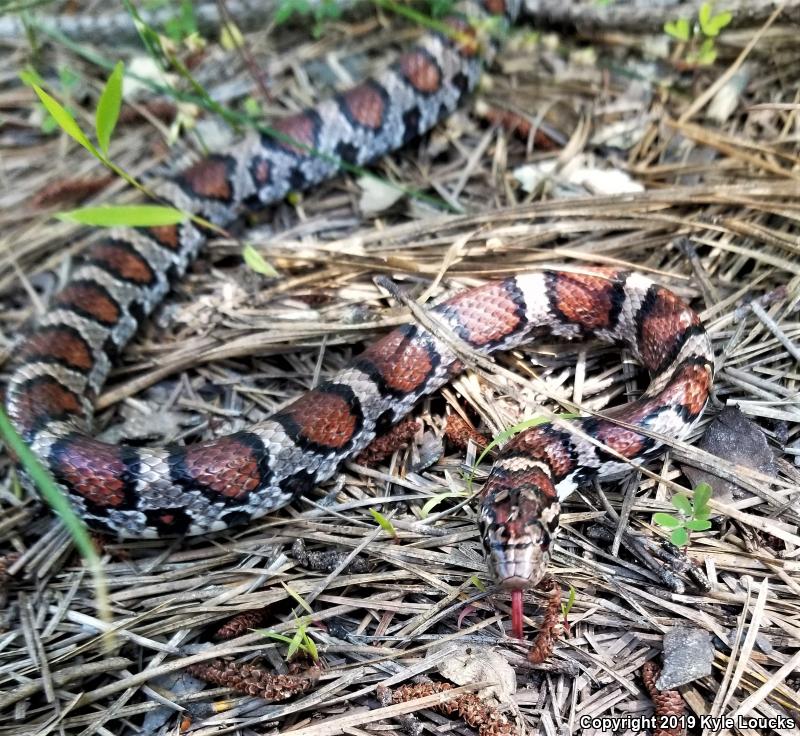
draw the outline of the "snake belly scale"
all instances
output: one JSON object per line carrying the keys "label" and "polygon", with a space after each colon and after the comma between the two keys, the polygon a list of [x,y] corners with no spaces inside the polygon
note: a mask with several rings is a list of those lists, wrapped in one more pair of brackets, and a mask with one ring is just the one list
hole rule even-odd
{"label": "snake belly scale", "polygon": [[[235,434],[192,445],[145,448],[104,444],[90,435],[92,405],[117,354],[195,257],[209,235],[189,220],[181,225],[119,230],[91,245],[45,314],[20,343],[12,362],[5,407],[16,428],[50,471],[79,514],[91,525],[123,538],[208,533],[246,523],[288,503],[331,476],[344,459],[355,454],[463,368],[452,347],[414,323],[399,327],[374,343],[351,364],[267,420]],[[538,327],[567,338],[593,337],[627,345],[653,377],[640,398],[612,411],[613,418],[582,418],[574,422],[579,434],[545,424],[519,434],[503,448],[482,491],[478,518],[495,579],[515,594],[542,578],[558,521],[559,499],[593,476],[615,475],[651,455],[660,446],[651,433],[685,438],[704,410],[714,375],[711,343],[696,314],[676,296],[638,273],[600,267],[576,273],[552,271],[521,274],[460,293],[430,310],[438,321],[483,355],[522,344]],[[278,201],[290,191],[307,188],[338,173],[341,162],[362,166],[420,136],[453,110],[478,81],[481,63],[471,17],[489,13],[516,19],[518,0],[486,0],[483,6],[465,5],[445,22],[455,33],[428,33],[384,73],[310,109],[275,123],[278,135],[252,134],[229,150],[202,159],[157,186],[158,197],[224,227],[246,207]]]}

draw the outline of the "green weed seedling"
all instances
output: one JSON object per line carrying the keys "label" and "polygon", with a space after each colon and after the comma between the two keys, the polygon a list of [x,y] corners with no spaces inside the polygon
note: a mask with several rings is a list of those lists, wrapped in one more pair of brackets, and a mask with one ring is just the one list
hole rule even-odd
{"label": "green weed seedling", "polygon": [[[311,657],[314,662],[318,661],[319,653],[315,643],[308,633],[309,619],[305,618],[295,618],[296,626],[294,635],[290,637],[270,630],[259,629],[255,631],[264,636],[282,642],[288,646],[286,660],[290,661],[297,653],[301,652]],[[313,615],[313,609],[302,596],[285,583],[281,583],[288,595],[294,599],[309,616]]]}
{"label": "green weed seedling", "polygon": [[260,629],[254,630],[258,633],[265,637],[279,641],[287,645],[286,662],[290,661],[299,652],[306,654],[315,662],[319,660],[319,653],[315,643],[312,638],[308,635],[308,624],[302,622],[298,622],[294,635],[290,637],[270,630]]}
{"label": "green weed seedling", "polygon": [[177,10],[176,15],[165,22],[164,29],[167,36],[176,43],[181,42],[190,37],[198,33],[197,23],[194,11],[194,4],[189,0],[182,0]]}
{"label": "green weed seedling", "polygon": [[667,34],[684,44],[689,45],[685,58],[687,64],[705,66],[712,64],[717,59],[717,51],[715,39],[723,28],[731,22],[732,14],[728,11],[724,11],[714,14],[712,3],[707,2],[702,4],[698,12],[697,22],[693,24],[687,18],[680,18],[664,23],[664,30]]}
{"label": "green weed seedling", "polygon": [[672,497],[671,504],[679,511],[678,515],[660,512],[653,515],[652,522],[667,529],[671,529],[670,540],[675,546],[682,547],[688,545],[691,531],[704,531],[711,528],[711,512],[708,502],[712,495],[712,489],[707,483],[702,483],[695,487],[692,500],[683,492]]}

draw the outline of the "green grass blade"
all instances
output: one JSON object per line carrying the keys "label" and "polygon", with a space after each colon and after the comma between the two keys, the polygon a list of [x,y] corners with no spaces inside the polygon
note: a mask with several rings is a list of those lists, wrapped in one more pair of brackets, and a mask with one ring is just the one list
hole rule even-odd
{"label": "green grass blade", "polygon": [[128,0],[123,0],[123,5],[133,21],[135,27],[145,49],[158,64],[163,67],[164,57],[158,33],[147,24],[142,18],[135,6]]}
{"label": "green grass blade", "polygon": [[286,657],[287,661],[292,659],[297,652],[302,647],[305,636],[305,632],[303,627],[299,627],[289,644]]}
{"label": "green grass blade", "polygon": [[421,518],[427,518],[431,511],[444,500],[451,498],[463,498],[464,494],[460,492],[449,491],[434,495],[421,507],[420,514]]}
{"label": "green grass blade", "polygon": [[281,584],[285,590],[309,615],[313,615],[313,611],[309,604],[304,600],[300,594],[295,591],[289,586],[282,582]]}
{"label": "green grass blade", "polygon": [[304,649],[312,659],[316,663],[319,659],[319,652],[315,642],[308,634],[307,631],[304,631]]}
{"label": "green grass blade", "polygon": [[396,537],[396,531],[391,521],[378,511],[370,507],[369,511],[375,520],[380,526],[385,531],[392,537]]}
{"label": "green grass blade", "polygon": [[16,431],[4,410],[0,406],[0,435],[8,448],[17,458],[34,483],[41,496],[61,518],[76,547],[84,559],[92,577],[95,590],[95,605],[98,612],[98,618],[107,623],[112,623],[108,596],[107,583],[100,559],[84,523],[77,515],[46,469],[41,464],[38,459]]}
{"label": "green grass blade", "polygon": [[486,585],[476,576],[478,575],[473,575],[469,577],[469,582],[474,586],[481,592],[485,592],[487,589]]}
{"label": "green grass blade", "polygon": [[406,5],[390,0],[376,0],[376,4],[398,15],[405,17],[420,27],[435,31],[447,37],[458,41],[465,40],[469,40],[468,36],[456,30],[452,26]]}
{"label": "green grass blade", "polygon": [[56,214],[57,219],[69,222],[102,227],[152,227],[182,223],[188,218],[187,214],[175,208],[157,205],[138,205],[112,206],[102,206],[86,207]]}
{"label": "green grass blade", "polygon": [[58,124],[61,129],[100,160],[102,160],[102,156],[84,133],[71,114],[54,98],[46,92],[37,84],[31,81],[29,75],[22,75],[22,80],[29,84],[39,98],[42,104]]}
{"label": "green grass blade", "polygon": [[262,636],[266,638],[273,639],[287,645],[290,645],[293,639],[277,632],[265,629],[255,629],[254,631]]}
{"label": "green grass blade", "polygon": [[109,148],[112,135],[117,123],[121,106],[122,97],[123,64],[120,60],[116,65],[108,79],[99,99],[96,111],[95,128],[99,146],[104,155],[108,156]]}
{"label": "green grass blade", "polygon": [[574,604],[576,597],[576,590],[571,584],[569,587],[569,593],[567,602],[561,606],[562,610],[563,618],[566,620]]}
{"label": "green grass blade", "polygon": [[249,268],[255,272],[268,277],[277,277],[279,274],[275,269],[263,256],[260,252],[251,245],[247,243],[242,250],[242,256],[245,263]]}

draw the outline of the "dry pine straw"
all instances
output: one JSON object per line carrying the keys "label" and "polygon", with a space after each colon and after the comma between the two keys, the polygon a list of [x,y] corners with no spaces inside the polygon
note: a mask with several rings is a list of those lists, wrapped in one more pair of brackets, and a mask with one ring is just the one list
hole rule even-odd
{"label": "dry pine straw", "polygon": [[[598,411],[641,390],[637,370],[619,351],[600,345],[562,345],[550,339],[497,358],[496,368],[467,373],[415,412],[422,425],[411,446],[370,469],[352,462],[312,496],[248,528],[184,543],[104,543],[103,551],[111,594],[115,647],[104,651],[88,576],[61,527],[26,494],[20,496],[5,457],[0,526],[6,571],[0,669],[4,691],[24,690],[5,712],[0,733],[64,732],[74,734],[128,734],[147,716],[154,732],[170,732],[189,713],[195,734],[265,732],[266,725],[305,727],[304,733],[364,732],[376,721],[375,685],[396,688],[423,674],[435,678],[443,640],[463,650],[494,646],[516,670],[519,688],[505,715],[549,734],[574,725],[580,716],[647,712],[652,707],[637,673],[657,653],[664,630],[681,623],[703,627],[735,647],[716,642],[714,673],[682,691],[690,712],[796,712],[800,634],[800,541],[797,503],[798,391],[798,266],[797,139],[795,33],[778,22],[749,58],[752,80],[731,122],[717,127],[698,114],[677,123],[702,89],[720,77],[748,40],[723,45],[717,66],[679,77],[664,63],[657,73],[674,84],[661,90],[568,57],[573,41],[562,37],[559,49],[518,39],[504,51],[483,102],[514,99],[514,109],[546,122],[559,147],[542,153],[461,111],[426,140],[375,167],[381,177],[448,200],[467,214],[437,214],[423,201],[402,200],[390,213],[364,217],[357,206],[361,190],[351,176],[321,187],[293,204],[280,204],[247,237],[282,273],[271,282],[245,270],[235,241],[218,240],[126,354],[98,405],[107,436],[162,441],[211,437],[257,421],[344,364],[362,343],[408,315],[372,281],[376,274],[388,274],[414,297],[431,298],[491,277],[552,264],[610,263],[640,267],[699,306],[714,339],[719,371],[709,420],[724,403],[736,404],[763,428],[780,455],[778,478],[730,466],[693,448],[694,436],[628,482],[604,485],[605,502],[590,491],[568,501],[551,571],[563,588],[576,588],[570,634],[544,666],[528,663],[525,648],[505,638],[507,600],[492,601],[470,578],[487,581],[465,475],[476,450],[437,449],[447,414],[458,415],[490,437],[520,419],[549,411]],[[101,178],[104,173],[64,138],[40,136],[29,117],[33,98],[24,88],[9,83],[0,92],[0,108],[12,123],[3,132],[1,325],[7,348],[25,320],[42,307],[63,273],[60,264],[82,247],[76,231],[25,204],[57,177]],[[295,34],[254,34],[247,39],[274,86],[268,112],[294,109],[317,97],[327,81],[362,72],[397,38],[397,23],[371,14],[355,23],[335,25],[317,42]],[[745,498],[720,506],[711,531],[693,535],[688,551],[712,581],[711,591],[670,592],[655,573],[620,544],[626,530],[657,539],[665,534],[648,521],[686,481],[675,457],[739,479]],[[314,688],[288,703],[270,704],[221,689],[203,691],[182,672],[212,657],[248,661],[258,654],[264,667],[285,673],[284,645],[246,629],[235,639],[213,643],[209,633],[240,611],[268,611],[262,626],[291,637],[305,612],[288,591],[303,597],[313,611],[309,631],[322,653],[325,668]],[[639,195],[566,197],[559,175],[528,197],[511,175],[522,164],[556,159],[565,167],[586,153],[597,166],[627,170],[647,188]],[[136,174],[164,156],[163,127],[129,123],[118,130],[114,159]],[[212,43],[196,74],[224,98],[254,87],[236,56]],[[630,36],[591,39],[598,55],[624,70],[637,62],[643,40]],[[313,550],[345,552],[334,571],[311,572],[288,555],[297,537]],[[604,502],[615,509],[613,543],[591,536],[592,522],[607,516]],[[3,53],[3,70],[12,76],[28,57],[22,41]],[[47,52],[48,64],[63,58],[87,80],[97,73],[66,51]],[[428,708],[416,713],[432,730],[449,719]],[[531,638],[542,619],[532,596],[527,607]],[[627,147],[614,150],[594,144],[615,131]],[[392,536],[375,524],[371,507],[392,520]],[[424,502],[443,492],[453,494],[423,516]],[[369,562],[366,572],[347,569],[350,553]],[[124,200],[116,182],[95,198]],[[409,713],[406,703],[385,714]]]}

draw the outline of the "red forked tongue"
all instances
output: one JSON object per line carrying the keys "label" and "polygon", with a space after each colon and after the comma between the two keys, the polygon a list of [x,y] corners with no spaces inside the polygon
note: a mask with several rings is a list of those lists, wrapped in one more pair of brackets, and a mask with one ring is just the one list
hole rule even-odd
{"label": "red forked tongue", "polygon": [[520,588],[511,591],[512,615],[512,635],[518,639],[523,639],[523,592]]}

